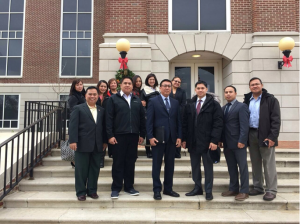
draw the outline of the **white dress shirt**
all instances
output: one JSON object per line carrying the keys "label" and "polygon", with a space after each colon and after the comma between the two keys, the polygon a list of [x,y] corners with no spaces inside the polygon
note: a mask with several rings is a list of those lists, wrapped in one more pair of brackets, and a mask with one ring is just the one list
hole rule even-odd
{"label": "white dress shirt", "polygon": [[131,93],[127,96],[121,89],[120,94],[121,96],[125,98],[125,99],[128,103],[129,107],[131,107],[131,99],[132,93]]}

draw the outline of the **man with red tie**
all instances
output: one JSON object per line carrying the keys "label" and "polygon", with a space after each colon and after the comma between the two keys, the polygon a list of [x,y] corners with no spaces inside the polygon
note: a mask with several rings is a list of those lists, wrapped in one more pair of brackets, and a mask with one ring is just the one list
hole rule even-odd
{"label": "man with red tie", "polygon": [[201,156],[203,161],[205,174],[205,184],[206,200],[212,200],[213,198],[212,192],[213,180],[213,162],[207,156],[208,150],[216,150],[218,143],[221,138],[223,123],[223,116],[221,107],[219,103],[215,101],[213,96],[207,93],[207,82],[199,80],[195,85],[195,91],[196,95],[192,98],[191,102],[186,105],[183,118],[183,131],[182,148],[188,148],[190,155],[192,170],[192,177],[196,187],[190,192],[186,193],[186,196],[204,195],[201,182],[202,177],[201,174]]}

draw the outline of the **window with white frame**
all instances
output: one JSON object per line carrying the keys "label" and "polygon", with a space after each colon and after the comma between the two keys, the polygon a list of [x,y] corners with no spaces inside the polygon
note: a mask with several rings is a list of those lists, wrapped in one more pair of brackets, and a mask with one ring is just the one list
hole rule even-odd
{"label": "window with white frame", "polygon": [[13,77],[15,76],[20,77],[22,74],[22,62],[23,46],[24,12],[24,6],[25,0],[0,0],[0,77]]}
{"label": "window with white frame", "polygon": [[0,128],[18,128],[19,126],[19,119],[18,121],[19,115],[19,95],[1,95],[0,93]]}
{"label": "window with white frame", "polygon": [[169,0],[169,31],[189,31],[193,32],[202,31],[230,31],[230,0]]}
{"label": "window with white frame", "polygon": [[62,8],[61,45],[61,51],[60,74],[61,77],[88,76],[92,76],[92,28],[93,12],[92,14],[93,6],[93,0],[62,0]]}

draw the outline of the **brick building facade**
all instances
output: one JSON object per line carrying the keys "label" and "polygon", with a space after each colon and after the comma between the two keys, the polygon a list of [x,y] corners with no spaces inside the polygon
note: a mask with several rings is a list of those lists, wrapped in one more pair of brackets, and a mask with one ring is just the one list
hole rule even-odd
{"label": "brick building facade", "polygon": [[[175,74],[181,76],[189,97],[193,94],[192,85],[198,78],[209,77],[212,91],[221,96],[223,87],[231,83],[237,87],[239,100],[243,100],[243,94],[249,91],[248,82],[251,77],[257,76],[262,78],[266,89],[278,98],[281,106],[282,118],[280,141],[289,141],[297,144],[299,140],[299,0],[192,0],[186,1],[174,0],[28,0],[23,0],[23,27],[14,29],[9,19],[7,26],[0,23],[0,97],[3,101],[1,118],[0,131],[15,130],[23,127],[23,105],[26,100],[59,100],[61,95],[67,95],[71,82],[81,70],[83,75],[78,75],[86,85],[95,84],[101,79],[108,79],[114,76],[119,67],[118,59],[119,55],[114,45],[119,38],[127,38],[131,43],[131,48],[127,55],[129,68],[144,79],[152,71],[159,79],[172,78]],[[277,69],[277,62],[283,57],[277,45],[280,39],[286,36],[291,36],[297,44],[291,54],[294,58],[291,68]],[[17,35],[22,42],[22,67],[19,73],[14,70],[13,55],[9,45]],[[18,126],[11,124],[8,128],[8,123],[17,120],[6,115],[10,110],[5,108],[5,98],[13,95],[18,96]],[[14,0],[2,0],[0,6],[8,10],[0,10],[0,17],[7,18],[22,11],[13,8]],[[90,69],[80,70],[80,63],[90,64]],[[69,63],[64,68],[64,60]],[[1,56],[1,48],[5,52]],[[199,58],[191,57],[199,54]]]}

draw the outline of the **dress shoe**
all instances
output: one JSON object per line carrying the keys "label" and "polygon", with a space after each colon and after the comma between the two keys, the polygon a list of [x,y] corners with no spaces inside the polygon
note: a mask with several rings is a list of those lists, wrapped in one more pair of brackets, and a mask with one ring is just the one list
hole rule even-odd
{"label": "dress shoe", "polygon": [[221,194],[223,197],[236,196],[240,193],[239,192],[229,191],[225,191],[227,192],[222,192],[222,194]]}
{"label": "dress shoe", "polygon": [[177,155],[175,155],[175,158],[181,158],[181,154]]}
{"label": "dress shoe", "polygon": [[266,192],[266,193],[263,198],[263,200],[267,201],[271,201],[276,198],[276,195],[269,192]]}
{"label": "dress shoe", "polygon": [[104,168],[104,156],[103,156],[100,161],[100,168]]}
{"label": "dress shoe", "polygon": [[206,193],[206,200],[213,200],[213,196],[212,193]]}
{"label": "dress shoe", "polygon": [[236,195],[235,200],[238,201],[243,201],[249,198],[249,195],[245,193],[238,193],[240,194]]}
{"label": "dress shoe", "polygon": [[161,194],[160,192],[154,192],[154,197],[152,197],[156,200],[161,200],[162,199]]}
{"label": "dress shoe", "polygon": [[255,189],[253,189],[249,191],[249,195],[252,196],[261,195],[265,193],[260,191],[259,191]]}
{"label": "dress shoe", "polygon": [[203,195],[203,190],[201,189],[195,189],[195,187],[192,191],[185,194],[187,196],[188,196]]}
{"label": "dress shoe", "polygon": [[84,195],[80,196],[78,196],[78,200],[81,201],[85,201],[86,200],[86,196]]}
{"label": "dress shoe", "polygon": [[173,197],[179,197],[181,196],[177,193],[173,191],[168,192],[164,191],[163,190],[163,194],[166,195]]}
{"label": "dress shoe", "polygon": [[135,196],[139,195],[139,191],[138,191],[133,188],[128,191],[124,191],[127,193],[131,195],[131,196]]}
{"label": "dress shoe", "polygon": [[72,168],[75,168],[75,165],[73,161],[71,163]]}
{"label": "dress shoe", "polygon": [[94,193],[87,196],[90,197],[93,199],[98,199],[100,197],[96,194],[98,193]]}
{"label": "dress shoe", "polygon": [[152,152],[148,152],[150,153],[147,153],[147,158],[152,158]]}
{"label": "dress shoe", "polygon": [[111,196],[112,199],[118,199],[119,197],[119,192],[117,191],[112,191]]}

